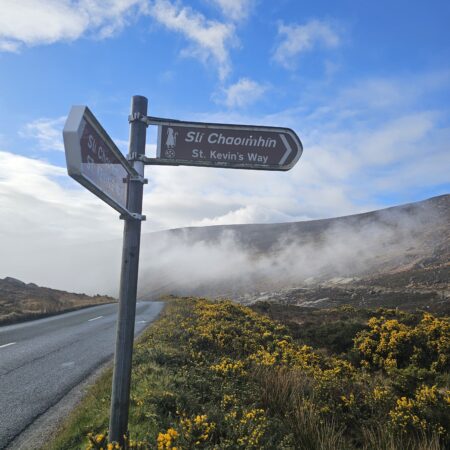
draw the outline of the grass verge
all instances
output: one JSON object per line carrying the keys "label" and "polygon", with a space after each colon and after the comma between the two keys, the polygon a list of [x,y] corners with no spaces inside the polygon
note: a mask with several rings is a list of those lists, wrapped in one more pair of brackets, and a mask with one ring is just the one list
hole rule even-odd
{"label": "grass verge", "polygon": [[[294,338],[288,327],[248,308],[226,301],[216,303],[201,299],[177,299],[169,302],[161,318],[142,335],[134,349],[128,448],[168,450],[191,449],[357,449],[440,449],[449,444],[450,416],[450,392],[448,386],[450,331],[448,318],[437,318],[425,313],[413,320],[394,311],[368,319],[354,337],[354,344],[347,354],[333,354],[335,340],[323,340],[330,348],[313,348]],[[111,374],[110,370],[97,383],[59,431],[53,442],[45,447],[51,449],[108,448],[106,435],[110,402]]]}

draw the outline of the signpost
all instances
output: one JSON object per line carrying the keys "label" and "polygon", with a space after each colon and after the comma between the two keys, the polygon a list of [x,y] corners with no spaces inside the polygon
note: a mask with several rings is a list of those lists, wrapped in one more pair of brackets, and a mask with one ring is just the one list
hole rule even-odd
{"label": "signpost", "polygon": [[[136,304],[140,242],[142,214],[143,185],[147,181],[144,177],[144,165],[181,165],[226,168],[283,171],[291,169],[298,162],[303,150],[301,142],[293,130],[284,128],[187,122],[151,117],[147,116],[147,98],[133,95],[131,104],[129,153],[127,160],[86,106],[73,106],[64,127],[63,134],[68,174],[119,212],[125,221],[124,230],[116,345],[112,390],[109,441],[122,444],[127,431]],[[158,125],[157,158],[145,157],[146,128],[150,125]]]}
{"label": "signpost", "polygon": [[106,132],[86,106],[73,106],[69,114],[63,132],[63,136],[66,153],[66,161],[69,175],[122,214],[129,215],[127,207],[128,189],[128,179],[134,177],[138,174],[131,166]]}
{"label": "signpost", "polygon": [[301,142],[297,135],[290,129],[283,128],[241,125],[229,125],[209,123],[171,121],[167,119],[147,118],[145,122],[149,125],[158,125],[157,160],[147,160],[147,164],[186,165],[195,166],[278,171],[285,171],[291,169],[299,159],[303,150]]}

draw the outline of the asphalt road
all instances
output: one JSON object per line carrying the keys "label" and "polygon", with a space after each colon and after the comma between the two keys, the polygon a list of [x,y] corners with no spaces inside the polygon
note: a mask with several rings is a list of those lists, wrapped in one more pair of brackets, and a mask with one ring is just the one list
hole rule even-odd
{"label": "asphalt road", "polygon": [[[30,424],[39,416],[45,412],[75,386],[81,382],[101,364],[110,359],[114,352],[117,314],[117,304],[97,306],[48,318],[7,326],[0,327],[0,449],[4,448]],[[160,302],[138,302],[137,306],[135,330],[137,334],[156,318],[164,304]]]}

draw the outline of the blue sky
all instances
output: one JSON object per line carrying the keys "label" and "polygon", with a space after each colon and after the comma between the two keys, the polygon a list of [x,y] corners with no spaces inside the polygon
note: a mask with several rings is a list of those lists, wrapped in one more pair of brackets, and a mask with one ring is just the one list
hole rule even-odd
{"label": "blue sky", "polygon": [[[322,218],[354,213],[422,199],[450,192],[450,3],[446,1],[351,1],[183,0],[0,0],[0,237],[3,248],[13,250],[13,243],[49,245],[56,235],[64,233],[64,242],[81,243],[121,236],[121,224],[115,212],[66,176],[61,132],[65,118],[72,104],[87,104],[123,151],[127,151],[129,100],[134,93],[149,97],[149,114],[179,119],[286,126],[294,129],[303,141],[304,153],[296,167],[287,173],[256,172],[180,167],[147,167],[144,209],[149,219],[144,225],[144,232],[175,227],[234,223],[277,222]],[[148,155],[154,154],[155,129],[148,129]],[[101,230],[93,237],[92,229]]]}

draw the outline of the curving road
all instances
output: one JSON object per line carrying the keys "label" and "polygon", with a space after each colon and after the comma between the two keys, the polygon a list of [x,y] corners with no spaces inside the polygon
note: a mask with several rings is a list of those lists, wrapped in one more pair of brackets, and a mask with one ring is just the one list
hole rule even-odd
{"label": "curving road", "polygon": [[[110,359],[114,352],[117,311],[117,304],[93,307],[48,318],[7,326],[0,327],[0,449],[3,449],[38,417],[59,401],[64,395],[81,382],[101,364]],[[158,316],[163,307],[163,302],[137,302],[135,331],[136,335]]]}

